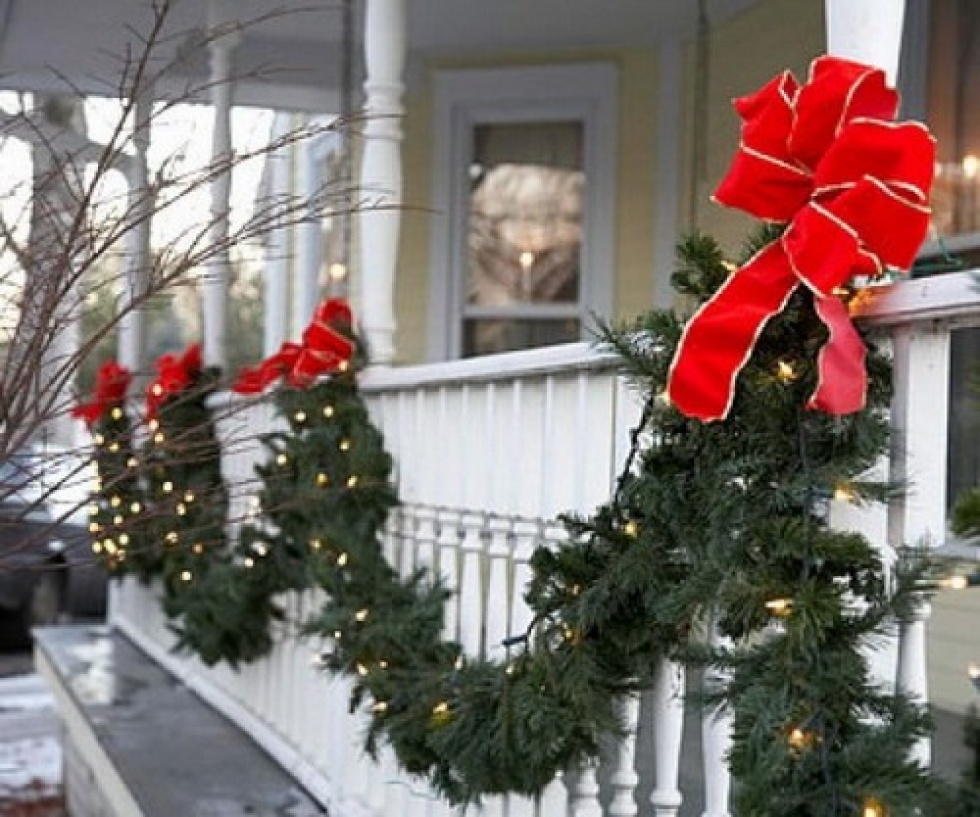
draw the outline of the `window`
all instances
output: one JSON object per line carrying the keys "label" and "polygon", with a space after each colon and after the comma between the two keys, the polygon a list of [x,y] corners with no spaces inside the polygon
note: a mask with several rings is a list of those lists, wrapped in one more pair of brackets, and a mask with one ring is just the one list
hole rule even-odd
{"label": "window", "polygon": [[433,291],[430,341],[435,358],[480,355],[579,340],[588,332],[590,313],[607,313],[611,302],[615,92],[616,76],[610,65],[585,65],[444,72],[436,82],[434,193],[438,212],[433,231]]}

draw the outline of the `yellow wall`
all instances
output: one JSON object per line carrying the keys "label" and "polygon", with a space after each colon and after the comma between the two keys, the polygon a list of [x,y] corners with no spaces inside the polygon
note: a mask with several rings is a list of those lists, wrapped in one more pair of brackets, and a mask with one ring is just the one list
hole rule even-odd
{"label": "yellow wall", "polygon": [[[709,194],[724,173],[738,139],[738,122],[731,108],[731,98],[753,91],[778,71],[789,67],[802,77],[810,60],[824,48],[823,4],[814,0],[764,0],[758,6],[713,30],[710,39],[710,62],[707,83],[705,156],[702,177],[694,179],[694,51],[689,46],[684,55],[682,118],[678,123],[658,123],[658,52],[638,49],[615,51],[510,56],[504,61],[444,60],[424,66],[405,99],[404,191],[407,208],[404,216],[396,284],[397,362],[416,362],[427,358],[430,287],[429,239],[433,215],[431,211],[432,144],[432,82],[437,70],[494,66],[606,60],[619,67],[618,155],[614,236],[614,270],[596,272],[613,276],[614,319],[629,318],[652,307],[654,292],[654,231],[656,222],[657,142],[660,127],[682,127],[681,183],[677,203],[680,233],[696,227],[716,234],[726,247],[737,248],[751,223],[710,203]],[[658,292],[670,274],[669,270],[656,270]]]}

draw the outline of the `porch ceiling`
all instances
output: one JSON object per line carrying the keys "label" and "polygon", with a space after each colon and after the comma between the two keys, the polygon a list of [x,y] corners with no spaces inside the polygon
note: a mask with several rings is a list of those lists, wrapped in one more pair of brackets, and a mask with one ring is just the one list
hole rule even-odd
{"label": "porch ceiling", "polygon": [[[409,60],[432,55],[517,53],[540,49],[578,49],[649,45],[663,39],[689,37],[694,30],[697,4],[692,0],[407,0]],[[0,87],[27,90],[62,90],[69,84],[89,93],[114,93],[127,43],[134,43],[134,32],[146,32],[151,20],[150,0],[0,0]],[[236,97],[242,103],[326,111],[336,110],[341,19],[338,0],[233,0],[246,26],[238,53],[237,69],[244,77]],[[208,59],[192,35],[206,27],[208,0],[175,0],[167,25],[168,39],[158,51],[159,62],[183,58],[159,89],[160,94],[184,93],[186,86],[206,83]],[[715,23],[753,4],[757,0],[708,0],[708,16]],[[355,0],[359,18],[365,1]]]}

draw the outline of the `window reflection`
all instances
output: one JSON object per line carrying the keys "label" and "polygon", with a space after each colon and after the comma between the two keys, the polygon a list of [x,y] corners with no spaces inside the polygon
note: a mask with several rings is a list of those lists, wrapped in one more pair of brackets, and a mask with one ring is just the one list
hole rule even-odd
{"label": "window reflection", "polygon": [[[955,330],[951,333],[950,368],[950,390],[948,456],[948,485],[947,508],[951,507],[957,497],[965,491],[980,486],[980,379],[980,327]],[[936,422],[941,422],[941,418],[937,417]]]}

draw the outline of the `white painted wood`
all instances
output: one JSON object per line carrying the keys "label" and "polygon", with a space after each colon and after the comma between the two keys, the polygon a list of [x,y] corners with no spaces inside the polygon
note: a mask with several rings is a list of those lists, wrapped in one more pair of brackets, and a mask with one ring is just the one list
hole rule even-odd
{"label": "white painted wood", "polygon": [[[439,550],[439,569],[443,585],[450,593],[456,593],[459,587],[460,565],[460,513],[453,509],[440,509],[438,516],[439,530],[437,543]],[[459,610],[458,603],[452,600],[447,604],[444,626],[445,637],[450,640],[459,640]]]}
{"label": "white painted wood", "polygon": [[655,775],[654,788],[650,796],[650,801],[654,808],[655,817],[676,817],[683,798],[679,788],[679,766],[684,715],[685,683],[685,671],[682,665],[663,658],[658,668],[652,697],[655,752]]}
{"label": "white painted wood", "polygon": [[[291,230],[281,224],[268,232],[265,243],[265,260],[263,272],[264,299],[263,306],[263,355],[267,357],[276,353],[289,334],[289,299],[291,267]],[[290,194],[293,188],[291,160],[293,152],[283,146],[270,153],[267,158],[268,194],[274,202]],[[270,143],[275,143],[285,138],[292,126],[292,115],[278,111],[274,116],[270,136]]]}
{"label": "white painted wood", "polygon": [[667,41],[660,47],[658,67],[658,101],[655,154],[656,160],[656,206],[653,228],[654,266],[651,272],[654,308],[669,308],[673,303],[675,294],[670,284],[670,275],[677,263],[675,252],[678,238],[680,217],[682,153],[681,134],[684,119],[682,42],[676,39]]}
{"label": "white painted wood", "polygon": [[493,660],[501,660],[505,652],[502,642],[510,635],[511,606],[514,597],[510,587],[510,569],[512,560],[511,537],[514,524],[511,520],[495,516],[488,519],[486,523],[489,541],[486,557],[487,565],[485,629],[486,641],[484,655]]}
{"label": "white painted wood", "polygon": [[150,246],[150,232],[153,207],[153,198],[150,191],[147,160],[153,104],[152,87],[141,88],[135,101],[133,115],[134,126],[132,135],[133,155],[127,165],[127,210],[131,215],[131,226],[126,238],[126,257],[124,287],[121,306],[124,311],[119,324],[118,347],[119,362],[133,373],[142,371],[146,365],[145,355],[146,337],[146,308],[141,299],[148,292],[151,257]]}
{"label": "white painted wood", "polygon": [[[731,777],[726,759],[732,743],[732,713],[727,707],[716,707],[704,706],[702,713],[702,747],[704,778],[704,810],[701,817],[729,817],[729,801],[731,785]],[[705,670],[704,687],[707,692],[723,689],[728,680],[725,674],[713,668]],[[717,647],[729,643],[720,634],[716,624],[710,623],[709,637],[711,645]]]}
{"label": "white painted wood", "polygon": [[485,644],[482,568],[482,556],[484,549],[482,535],[484,518],[481,514],[465,513],[462,519],[463,534],[462,549],[462,573],[459,592],[460,604],[460,639],[467,656],[483,657]]}
{"label": "white painted wood", "polygon": [[366,75],[364,83],[366,117],[360,179],[360,194],[367,199],[367,206],[359,210],[360,253],[362,282],[361,295],[361,323],[369,347],[372,363],[380,365],[390,364],[395,356],[394,282],[396,273],[403,177],[401,162],[403,76],[406,48],[405,0],[366,0],[364,42]]}
{"label": "white painted wood", "polygon": [[897,78],[905,8],[904,0],[825,0],[827,27],[828,53],[881,67],[885,71],[890,83],[894,85]]}
{"label": "white painted wood", "polygon": [[578,765],[576,773],[569,778],[569,817],[601,817],[602,811],[598,798],[599,788],[597,777],[598,763],[597,759],[589,759]]}
{"label": "white painted wood", "polygon": [[[321,220],[315,216],[317,193],[323,182],[319,175],[319,167],[312,153],[310,144],[305,142],[299,146],[296,168],[296,186],[295,193],[308,211],[303,219],[294,225],[295,243],[295,276],[293,289],[292,336],[299,337],[312,318],[315,309],[321,298],[319,282],[323,250],[323,234]],[[302,126],[309,127],[307,120]]]}
{"label": "white painted wood", "polygon": [[639,696],[634,694],[624,695],[620,702],[622,727],[623,731],[622,737],[617,739],[613,769],[610,779],[610,784],[613,793],[608,808],[608,817],[632,817],[638,813],[638,806],[636,798],[636,788],[639,781],[639,776],[636,771],[636,735],[639,721],[640,705]]}
{"label": "white painted wood", "polygon": [[[923,704],[928,703],[927,648],[926,644],[927,634],[926,626],[932,609],[928,601],[922,600],[918,606],[912,619],[901,623],[899,637],[897,686],[914,700]],[[931,739],[927,736],[918,740],[911,750],[911,758],[925,768],[929,768],[931,761]]]}
{"label": "white painted wood", "polygon": [[226,0],[209,0],[209,20],[212,36],[208,43],[211,75],[209,86],[214,119],[212,141],[212,163],[215,168],[211,182],[210,226],[208,239],[211,253],[205,264],[200,284],[204,308],[202,353],[206,364],[224,367],[226,363],[227,308],[230,267],[228,248],[231,182],[231,167],[228,161],[232,154],[231,110],[234,86],[234,52],[242,37],[233,24],[236,20],[234,4]]}

